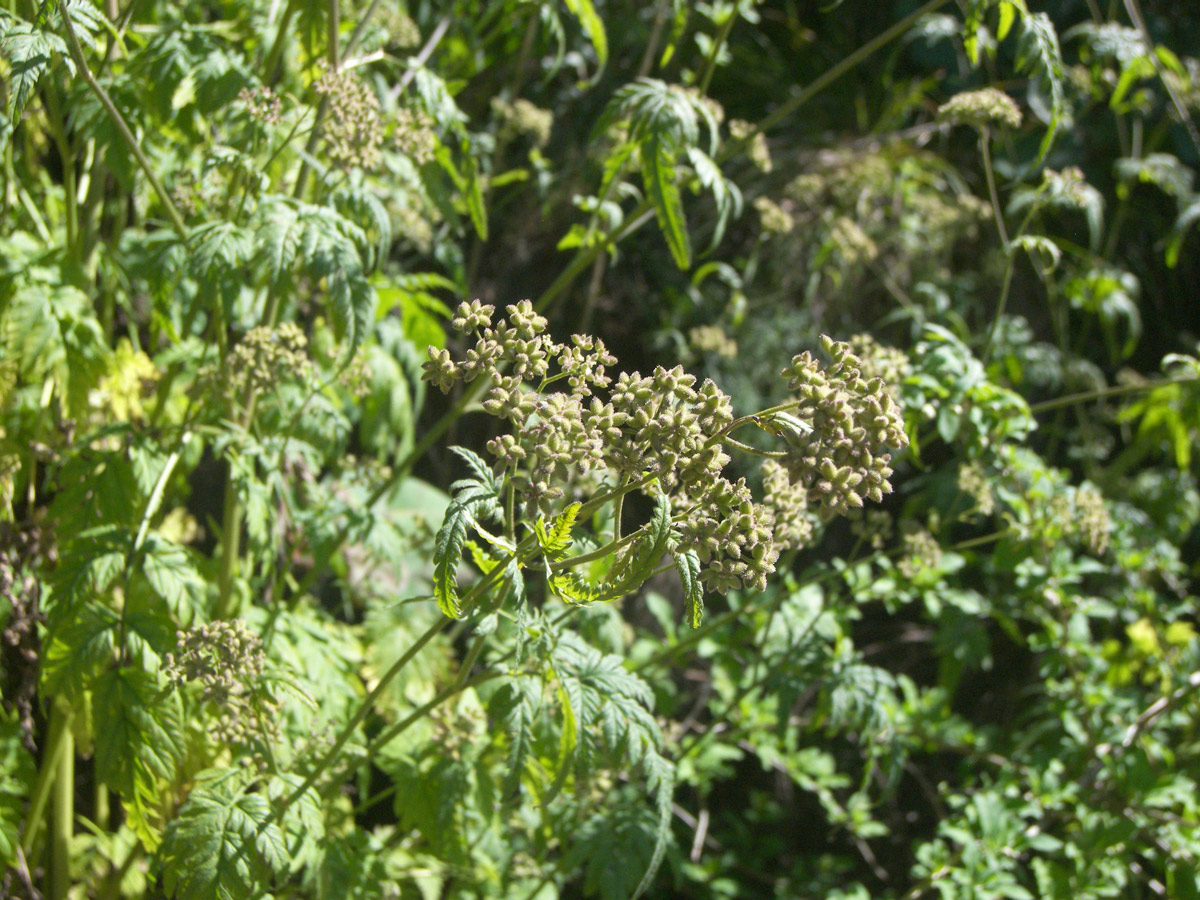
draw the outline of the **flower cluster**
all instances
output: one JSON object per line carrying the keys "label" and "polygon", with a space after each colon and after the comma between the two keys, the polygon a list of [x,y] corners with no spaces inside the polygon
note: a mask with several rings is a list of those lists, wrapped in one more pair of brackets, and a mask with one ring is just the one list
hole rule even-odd
{"label": "flower cluster", "polygon": [[737,118],[729,121],[730,134],[735,140],[742,141],[749,139],[746,149],[747,156],[754,165],[763,173],[771,173],[773,165],[766,139],[762,131],[755,131],[752,123]]}
{"label": "flower cluster", "polygon": [[738,353],[738,347],[737,342],[718,326],[708,325],[702,325],[691,328],[688,333],[688,340],[691,347],[699,352],[725,357],[736,357]]}
{"label": "flower cluster", "polygon": [[278,702],[261,686],[266,660],[260,637],[241,620],[225,621],[219,620],[177,633],[176,650],[164,656],[164,675],[175,687],[194,682],[199,684],[202,699],[217,706],[222,711],[211,732],[218,741],[247,745],[257,741],[271,741],[278,737]]}
{"label": "flower cluster", "polygon": [[958,471],[957,483],[959,490],[975,501],[975,512],[988,517],[995,511],[995,498],[988,479],[980,463],[976,461],[962,465]]}
{"label": "flower cluster", "polygon": [[851,337],[848,342],[851,351],[859,360],[859,367],[862,377],[868,381],[878,378],[890,387],[898,387],[912,372],[912,364],[907,354],[902,350],[881,344],[869,334],[861,333]]}
{"label": "flower cluster", "polygon": [[794,415],[810,427],[787,434],[791,451],[784,462],[791,480],[806,486],[823,519],[861,507],[867,498],[879,503],[884,493],[890,493],[891,458],[884,448],[903,448],[908,444],[898,406],[882,378],[867,379],[862,376],[861,361],[852,351],[849,344],[821,336],[822,349],[833,359],[833,365],[824,370],[808,351],[796,356],[783,374],[789,378],[789,389],[797,395]]}
{"label": "flower cluster", "polygon": [[1110,516],[1100,491],[1089,485],[1083,485],[1075,490],[1073,498],[1073,511],[1074,533],[1091,553],[1098,556],[1103,555],[1108,549],[1112,525]]}
{"label": "flower cluster", "polygon": [[239,93],[237,99],[246,106],[248,113],[252,119],[264,125],[271,126],[279,124],[281,117],[282,105],[281,100],[269,86],[259,86],[254,88],[243,88]]}
{"label": "flower cluster", "polygon": [[383,23],[389,32],[390,42],[393,46],[400,48],[414,48],[421,44],[421,35],[420,30],[414,20],[398,10],[391,11],[391,18]]}
{"label": "flower cluster", "polygon": [[942,549],[936,538],[927,529],[911,527],[911,523],[905,523],[910,525],[904,536],[904,546],[905,554],[897,564],[897,568],[907,579],[914,579],[922,570],[935,569],[942,563]]}
{"label": "flower cluster", "polygon": [[383,138],[383,129],[378,100],[369,87],[351,71],[333,70],[324,73],[313,85],[315,92],[327,98],[329,114],[324,124],[324,135],[329,156],[333,163],[344,168],[360,167],[368,170],[378,165]]}
{"label": "flower cluster", "polygon": [[394,129],[392,135],[396,147],[416,165],[423,165],[433,160],[438,144],[434,121],[424,110],[417,108],[400,107],[393,118]]}
{"label": "flower cluster", "polygon": [[[862,505],[863,497],[877,499],[890,490],[888,458],[881,446],[902,446],[905,442],[895,406],[881,380],[864,380],[847,345],[826,342],[836,364],[828,372],[798,356],[790,371],[798,411],[813,427],[787,435],[788,449],[763,465],[765,501],[758,502],[744,478],[733,482],[724,476],[726,439],[733,427],[763,421],[751,416],[735,421],[730,399],[710,379],[700,383],[680,367],[655,369],[651,374],[620,373],[614,381],[607,372],[616,362],[599,339],[576,335],[566,344],[555,343],[546,332],[547,321],[526,301],[507,307],[507,318],[493,324],[494,307],[475,301],[461,304],[450,324],[476,341],[457,362],[447,350],[429,349],[424,377],[446,392],[457,383],[485,377],[492,383],[482,402],[483,409],[511,426],[487,444],[499,470],[520,493],[530,516],[546,512],[588,473],[604,473],[620,484],[665,491],[670,495],[680,550],[694,550],[701,561],[701,578],[709,589],[763,588],[781,551],[801,546],[813,533],[810,497],[823,517]],[[777,413],[769,430],[779,434]],[[564,382],[564,390],[548,391],[551,385]]]}
{"label": "flower cluster", "polygon": [[879,256],[880,252],[878,245],[853,218],[846,216],[837,216],[829,226],[827,240],[844,266],[851,267],[870,264]]}
{"label": "flower cluster", "polygon": [[[273,389],[286,377],[305,379],[311,374],[312,364],[307,352],[307,339],[297,325],[286,323],[272,329],[262,325],[249,330],[227,358],[223,386],[234,396],[255,396]],[[215,373],[210,373],[210,378],[216,378]]]}
{"label": "flower cluster", "polygon": [[753,200],[752,205],[759,214],[760,222],[763,231],[772,234],[785,234],[791,231],[795,224],[794,218],[788,211],[765,195],[757,197]]}
{"label": "flower cluster", "polygon": [[938,109],[937,113],[939,120],[981,128],[993,125],[1003,125],[1014,128],[1019,127],[1022,117],[1019,107],[1008,95],[994,88],[989,87],[978,90],[963,92],[955,95]]}
{"label": "flower cluster", "polygon": [[553,124],[553,114],[549,111],[538,107],[524,98],[518,98],[511,103],[495,96],[491,101],[492,109],[501,121],[500,137],[505,141],[520,137],[527,138],[534,147],[543,148],[549,141]]}

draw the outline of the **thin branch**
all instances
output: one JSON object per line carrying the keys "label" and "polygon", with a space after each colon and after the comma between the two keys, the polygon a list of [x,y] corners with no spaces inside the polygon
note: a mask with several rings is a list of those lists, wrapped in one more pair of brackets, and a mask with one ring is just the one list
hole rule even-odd
{"label": "thin branch", "polygon": [[120,112],[104,89],[96,80],[88,66],[68,11],[67,0],[59,0],[59,6],[71,56],[79,72],[115,124],[119,133],[131,151],[165,209],[174,229],[181,238],[186,238],[187,232],[186,223],[171,199]]}

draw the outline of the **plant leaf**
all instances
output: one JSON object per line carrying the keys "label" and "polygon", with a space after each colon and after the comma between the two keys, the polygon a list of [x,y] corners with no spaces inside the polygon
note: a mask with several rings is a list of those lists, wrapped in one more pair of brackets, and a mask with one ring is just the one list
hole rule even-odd
{"label": "plant leaf", "polygon": [[641,144],[640,151],[643,179],[646,191],[653,203],[660,228],[667,242],[673,258],[680,269],[687,269],[690,264],[691,253],[685,217],[679,192],[675,182],[674,162],[667,150],[657,136],[651,136]]}
{"label": "plant leaf", "polygon": [[688,621],[693,629],[698,628],[703,620],[703,587],[700,580],[700,560],[695,550],[689,550],[681,553],[677,551],[672,554],[684,591],[684,597],[688,610]]}
{"label": "plant leaf", "polygon": [[192,792],[168,827],[158,855],[163,867],[163,887],[168,895],[183,900],[246,900],[261,895],[261,888],[276,873],[286,869],[287,851],[283,835],[271,818],[271,808],[262,794],[248,793],[236,784],[232,773],[226,773],[207,784],[203,784]]}

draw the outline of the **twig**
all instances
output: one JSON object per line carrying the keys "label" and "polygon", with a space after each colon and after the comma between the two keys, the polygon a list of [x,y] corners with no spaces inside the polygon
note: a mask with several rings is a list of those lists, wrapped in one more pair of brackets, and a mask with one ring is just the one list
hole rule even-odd
{"label": "twig", "polygon": [[186,238],[188,227],[155,172],[121,114],[107,93],[94,77],[88,66],[68,11],[67,0],[59,0],[59,6],[71,56],[80,74],[114,122],[120,135],[131,151],[165,209],[174,229],[181,238]]}

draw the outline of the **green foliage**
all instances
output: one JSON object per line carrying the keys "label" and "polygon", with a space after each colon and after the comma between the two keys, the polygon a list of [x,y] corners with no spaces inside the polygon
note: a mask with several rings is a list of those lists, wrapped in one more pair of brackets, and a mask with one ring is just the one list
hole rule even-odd
{"label": "green foliage", "polygon": [[215,898],[222,900],[242,900],[256,896],[275,873],[283,869],[288,858],[288,849],[279,826],[271,821],[271,808],[263,794],[248,791],[234,772],[211,772],[190,795],[168,827],[160,851],[165,891],[184,900]]}
{"label": "green foliage", "polygon": [[0,774],[0,857],[8,867],[16,864],[23,806],[27,799],[29,786],[35,774],[34,760],[22,743],[21,731],[15,717],[6,713],[0,721]]}

